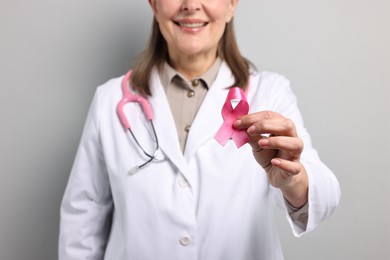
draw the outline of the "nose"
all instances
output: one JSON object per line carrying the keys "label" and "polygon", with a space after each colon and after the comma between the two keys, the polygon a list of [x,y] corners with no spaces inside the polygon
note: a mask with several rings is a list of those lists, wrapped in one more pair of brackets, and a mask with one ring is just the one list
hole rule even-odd
{"label": "nose", "polygon": [[193,0],[184,0],[181,9],[182,11],[191,12],[195,12],[201,10],[201,3],[199,1]]}

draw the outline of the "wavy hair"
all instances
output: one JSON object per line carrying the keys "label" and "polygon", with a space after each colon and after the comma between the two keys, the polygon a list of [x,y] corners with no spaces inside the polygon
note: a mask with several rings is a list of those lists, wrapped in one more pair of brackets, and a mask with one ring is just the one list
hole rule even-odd
{"label": "wavy hair", "polygon": [[[156,18],[153,19],[152,29],[150,38],[146,48],[138,59],[133,69],[131,80],[132,85],[136,88],[139,93],[146,96],[151,96],[152,94],[150,89],[149,82],[152,70],[156,65],[159,69],[168,59],[168,49],[167,44],[160,31]],[[219,42],[218,51],[217,55],[223,60],[225,61],[231,70],[235,80],[234,84],[230,87],[238,86],[245,90],[249,79],[249,68],[251,64],[248,60],[241,55],[236,40],[233,25],[233,19],[228,23],[227,23],[222,37]]]}

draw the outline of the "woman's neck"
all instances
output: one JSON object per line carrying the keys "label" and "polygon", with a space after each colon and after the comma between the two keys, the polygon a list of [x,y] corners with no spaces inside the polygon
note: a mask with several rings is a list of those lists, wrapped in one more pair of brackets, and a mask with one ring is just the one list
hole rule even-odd
{"label": "woman's neck", "polygon": [[200,55],[180,56],[182,55],[170,56],[169,62],[171,66],[183,75],[186,79],[191,80],[204,74],[214,63],[217,57],[216,53],[212,54]]}

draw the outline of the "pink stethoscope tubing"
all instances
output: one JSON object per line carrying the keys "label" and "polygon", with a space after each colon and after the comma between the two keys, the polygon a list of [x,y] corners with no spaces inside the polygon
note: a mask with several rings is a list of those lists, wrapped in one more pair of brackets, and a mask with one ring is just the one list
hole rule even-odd
{"label": "pink stethoscope tubing", "polygon": [[[158,153],[159,149],[159,144],[158,139],[153,122],[153,113],[152,108],[148,100],[140,95],[132,93],[130,90],[129,83],[132,71],[129,71],[124,77],[121,84],[122,92],[122,97],[117,106],[116,111],[119,119],[125,131],[129,131],[132,137],[137,145],[148,158],[147,161],[130,169],[129,175],[132,175],[139,171],[140,169],[149,163],[154,160],[162,160]],[[146,152],[137,139],[132,131],[129,123],[124,111],[124,106],[129,102],[134,102],[139,103],[144,114],[147,120],[150,122],[153,132],[156,146],[153,154]]]}
{"label": "pink stethoscope tubing", "polygon": [[131,102],[135,102],[139,103],[144,113],[146,118],[150,121],[152,121],[154,116],[153,117],[153,112],[149,102],[143,97],[140,95],[134,94],[130,92],[130,89],[128,83],[132,73],[132,71],[130,71],[123,77],[121,88],[122,86],[122,98],[119,102],[117,106],[117,114],[121,123],[125,130],[130,129],[130,125],[124,112],[124,107],[127,103]]}

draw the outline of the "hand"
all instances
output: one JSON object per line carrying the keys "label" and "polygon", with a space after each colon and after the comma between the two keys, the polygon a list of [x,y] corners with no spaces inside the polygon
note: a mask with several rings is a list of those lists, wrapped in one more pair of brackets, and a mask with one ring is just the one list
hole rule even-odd
{"label": "hand", "polygon": [[250,139],[249,144],[251,145],[254,157],[259,164],[264,168],[266,172],[271,185],[282,190],[285,197],[293,206],[298,207],[302,206],[307,200],[308,180],[305,169],[300,162],[300,158],[303,148],[303,141],[298,137],[295,125],[292,121],[275,112],[269,111],[263,111],[243,116],[234,123],[234,127],[241,129],[246,129],[248,135]]}

